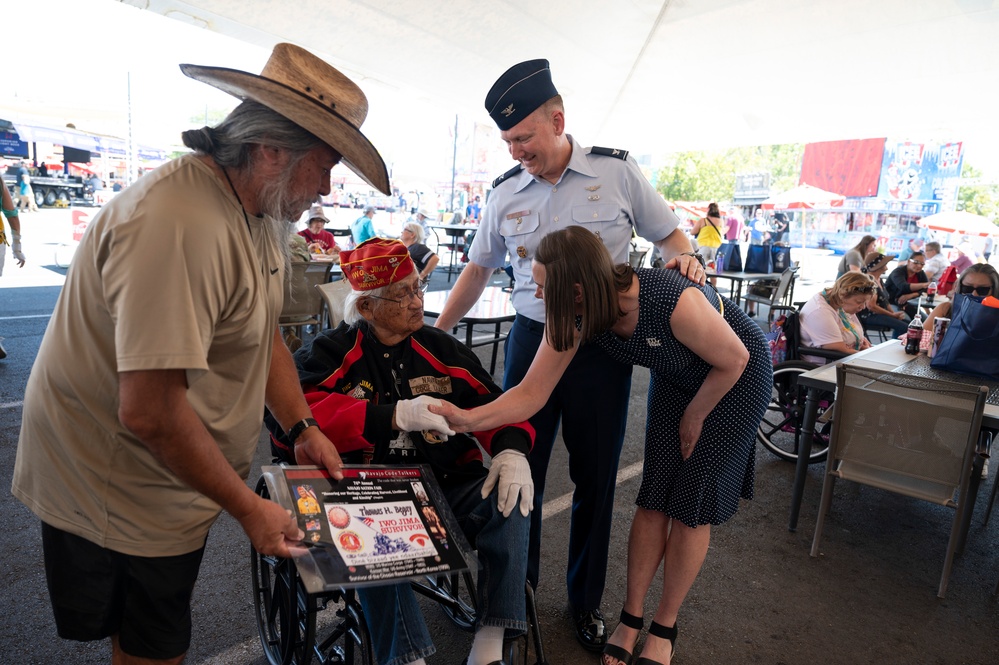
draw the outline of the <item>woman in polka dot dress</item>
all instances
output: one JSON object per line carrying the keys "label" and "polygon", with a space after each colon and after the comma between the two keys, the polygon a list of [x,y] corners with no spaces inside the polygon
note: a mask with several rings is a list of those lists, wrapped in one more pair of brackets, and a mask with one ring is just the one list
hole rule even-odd
{"label": "woman in polka dot dress", "polygon": [[651,368],[643,478],[629,538],[627,595],[619,626],[611,636],[603,656],[604,665],[629,664],[644,623],[642,616],[643,602],[659,565],[664,562],[664,588],[638,665],[654,665],[670,663],[679,608],[701,568],[709,545],[711,525],[722,524],[735,514],[739,500],[753,497],[755,434],[771,396],[772,362],[761,329],[738,308],[708,287],[699,287],[673,270],[633,269],[626,265],[615,266],[599,238],[582,227],[570,227],[547,235],[539,245],[532,274],[546,303],[546,337],[525,380],[490,405],[463,412],[445,404],[439,410],[457,430],[482,429],[529,417],[544,403],[581,342],[601,344],[615,359]]}

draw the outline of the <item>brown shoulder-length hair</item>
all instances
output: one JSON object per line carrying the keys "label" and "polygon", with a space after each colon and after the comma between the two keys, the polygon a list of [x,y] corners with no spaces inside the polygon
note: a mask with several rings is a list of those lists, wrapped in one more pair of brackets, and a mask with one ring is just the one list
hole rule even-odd
{"label": "brown shoulder-length hair", "polygon": [[877,240],[873,235],[864,235],[861,239],[853,248],[859,252],[863,258],[873,247]]}
{"label": "brown shoulder-length hair", "polygon": [[585,343],[612,327],[623,314],[619,309],[618,293],[627,290],[631,285],[634,272],[628,264],[615,265],[603,243],[595,234],[580,226],[572,226],[545,235],[540,242],[534,261],[544,266],[546,274],[543,292],[546,310],[546,339],[556,351],[564,351],[573,347],[576,333],[576,298],[580,298],[582,321],[579,331],[581,343]]}

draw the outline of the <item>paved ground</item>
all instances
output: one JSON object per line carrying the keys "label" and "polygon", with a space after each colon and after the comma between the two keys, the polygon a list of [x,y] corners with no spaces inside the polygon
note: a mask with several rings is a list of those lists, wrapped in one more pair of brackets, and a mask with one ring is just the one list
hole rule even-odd
{"label": "paved ground", "polygon": [[[677,664],[811,663],[994,664],[999,662],[999,603],[990,595],[999,577],[999,518],[983,527],[980,503],[966,552],[956,560],[947,599],[935,597],[951,511],[841,483],[818,560],[808,556],[820,490],[820,468],[810,470],[798,533],[788,533],[786,526],[793,467],[758,450],[756,500],[746,503],[731,522],[715,529],[707,562],[681,613]],[[31,264],[20,271],[8,266],[0,280],[0,333],[10,356],[0,363],[0,473],[0,487],[9,488],[25,382],[66,271],[53,266],[60,229],[69,227],[67,211],[45,211],[25,219],[25,249]],[[0,549],[9,574],[0,592],[0,663],[72,664],[109,662],[107,644],[83,645],[56,638],[45,588],[37,520],[5,490],[0,495]],[[224,515],[213,530],[194,601],[195,635],[188,663],[251,665],[264,664],[254,624],[247,541],[233,520]],[[565,473],[565,457],[557,446],[550,473],[539,609],[550,663],[557,665],[600,662],[575,644],[568,622],[563,584],[570,486]],[[636,369],[628,434],[621,460],[621,476],[615,504],[616,538],[613,543],[604,608],[612,625],[623,600],[627,534],[641,463],[648,373]],[[424,608],[440,650],[429,664],[458,665],[471,639],[451,626],[435,606]],[[834,267],[829,259],[810,254],[803,263],[804,276],[795,295],[803,297],[818,288]],[[994,479],[982,485],[982,502],[988,498]],[[646,602],[647,616],[654,610],[655,596]],[[268,461],[262,445],[258,463]]]}

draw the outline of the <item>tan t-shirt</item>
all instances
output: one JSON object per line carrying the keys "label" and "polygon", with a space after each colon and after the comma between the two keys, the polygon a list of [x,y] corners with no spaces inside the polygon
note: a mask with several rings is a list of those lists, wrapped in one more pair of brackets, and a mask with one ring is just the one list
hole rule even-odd
{"label": "tan t-shirt", "polygon": [[147,175],[113,199],[95,217],[78,248],[28,381],[12,490],[41,520],[116,551],[143,556],[169,556],[201,548],[220,507],[184,484],[118,421],[119,393],[118,371],[186,369],[189,401],[233,468],[244,478],[248,475],[260,431],[273,337],[283,298],[284,258],[264,226],[272,221],[249,217],[249,230],[238,200],[209,167],[193,155],[180,158]]}

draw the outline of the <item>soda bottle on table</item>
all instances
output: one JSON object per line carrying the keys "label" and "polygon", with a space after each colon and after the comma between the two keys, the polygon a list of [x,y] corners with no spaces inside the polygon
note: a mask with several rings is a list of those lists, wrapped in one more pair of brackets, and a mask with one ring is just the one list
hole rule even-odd
{"label": "soda bottle on table", "polygon": [[938,285],[936,281],[931,281],[927,286],[927,295],[928,303],[932,304],[938,289]]}
{"label": "soda bottle on table", "polygon": [[912,355],[916,355],[919,353],[923,330],[921,317],[919,313],[921,302],[917,301],[917,307],[916,312],[912,320],[908,326],[905,341],[905,353]]}

